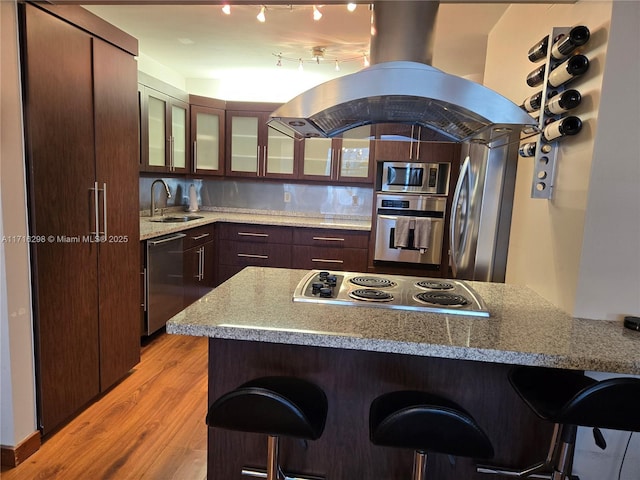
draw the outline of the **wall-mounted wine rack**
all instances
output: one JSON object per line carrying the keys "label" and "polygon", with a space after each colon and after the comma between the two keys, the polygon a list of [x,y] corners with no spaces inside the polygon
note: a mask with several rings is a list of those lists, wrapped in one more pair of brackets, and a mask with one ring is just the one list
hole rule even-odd
{"label": "wall-mounted wine rack", "polygon": [[[539,133],[535,141],[534,170],[531,194],[531,198],[551,199],[555,180],[558,146],[558,139],[550,141],[546,140],[543,133]],[[535,87],[543,89],[538,111],[539,131],[544,132],[545,127],[551,122],[561,120],[562,114],[545,113],[545,106],[553,91],[555,95],[559,95],[567,89],[566,83],[558,86],[549,85],[549,77],[555,68],[566,61],[570,56],[557,61],[552,55],[552,47],[555,40],[567,36],[573,27],[554,27],[548,37],[548,44],[544,66],[544,78],[541,85]],[[534,142],[529,137],[525,143]],[[535,116],[535,111],[530,113]]]}

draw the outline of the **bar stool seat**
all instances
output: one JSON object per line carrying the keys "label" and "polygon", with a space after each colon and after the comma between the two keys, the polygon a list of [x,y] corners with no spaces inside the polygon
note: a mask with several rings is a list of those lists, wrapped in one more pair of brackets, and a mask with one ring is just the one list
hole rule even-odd
{"label": "bar stool seat", "polygon": [[493,447],[488,437],[469,413],[456,403],[446,398],[423,391],[395,391],[377,397],[371,404],[369,417],[370,439],[373,444],[414,450],[414,459],[413,480],[421,480],[426,478],[426,456],[428,452],[441,453],[456,456],[476,458],[491,458],[494,453]]}
{"label": "bar stool seat", "polygon": [[[322,434],[325,426],[328,405],[326,396],[323,390],[311,382],[295,377],[274,376],[258,378],[245,383],[218,398],[211,406],[205,419],[209,426],[230,430],[268,434],[268,456],[266,478],[273,480],[284,477],[278,462],[278,438],[284,436],[316,441]],[[242,474],[250,476],[266,476],[261,472],[253,469],[243,468]],[[317,477],[298,477],[300,479]]]}
{"label": "bar stool seat", "polygon": [[567,478],[577,478],[572,474],[577,426],[594,427],[594,437],[598,445],[605,449],[606,443],[599,429],[603,428],[627,431],[640,431],[640,410],[637,405],[640,394],[640,378],[618,377],[600,381],[584,376],[583,372],[550,368],[522,366],[512,369],[509,374],[509,381],[520,397],[537,416],[555,424],[549,450],[546,460],[520,471],[480,466],[478,472],[504,475],[514,477],[523,477],[548,478],[554,480],[563,480]]}

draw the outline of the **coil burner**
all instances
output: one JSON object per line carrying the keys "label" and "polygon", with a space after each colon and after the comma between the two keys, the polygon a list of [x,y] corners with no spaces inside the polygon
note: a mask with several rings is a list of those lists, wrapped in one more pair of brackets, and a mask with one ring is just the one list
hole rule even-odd
{"label": "coil burner", "polygon": [[440,281],[436,280],[427,280],[423,281],[420,281],[415,284],[418,287],[427,289],[432,290],[452,290],[455,288],[453,284],[449,282]]}
{"label": "coil burner", "polygon": [[387,302],[393,300],[393,295],[387,292],[380,290],[368,288],[362,289],[357,289],[350,292],[349,296],[354,299],[372,302]]}
{"label": "coil burner", "polygon": [[415,295],[414,298],[419,301],[433,305],[452,307],[462,307],[470,304],[468,299],[461,295],[437,292],[432,293],[430,292],[424,292]]}
{"label": "coil burner", "polygon": [[381,288],[394,287],[398,284],[388,279],[379,277],[374,277],[358,276],[350,279],[349,282],[356,285],[371,288]]}

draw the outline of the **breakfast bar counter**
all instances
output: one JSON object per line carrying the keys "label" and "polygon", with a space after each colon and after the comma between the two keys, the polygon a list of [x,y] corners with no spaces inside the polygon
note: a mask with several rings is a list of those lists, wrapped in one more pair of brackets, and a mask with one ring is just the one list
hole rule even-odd
{"label": "breakfast bar counter", "polygon": [[[486,432],[494,447],[493,465],[519,469],[544,459],[553,426],[537,418],[512,389],[506,376],[514,364],[631,374],[640,374],[640,332],[625,330],[620,322],[573,319],[528,289],[511,285],[468,282],[483,299],[490,313],[489,318],[354,306],[292,302],[294,288],[309,271],[248,267],[168,321],[168,333],[209,337],[209,359],[208,404],[246,381],[262,376],[281,375],[300,377],[317,384],[327,395],[329,407],[326,426],[321,438],[308,444],[285,437],[280,443],[282,465],[285,471],[337,480],[364,478],[391,480],[410,478],[412,464],[410,451],[374,446],[369,440],[368,408],[375,397],[394,390],[423,390],[447,397],[467,409]],[[210,428],[208,438],[208,479],[242,480],[242,467],[264,468],[266,460],[266,435]],[[477,472],[473,460],[458,458],[453,466],[444,454],[429,457],[429,475],[440,480],[477,480],[494,478]]]}
{"label": "breakfast bar counter", "polygon": [[526,287],[496,283],[468,282],[484,300],[490,312],[489,318],[346,306],[293,303],[292,298],[294,290],[307,271],[297,270],[248,267],[169,321],[166,328],[169,333],[229,339],[383,352],[508,364],[531,365],[626,374],[640,374],[640,332],[624,329],[621,322],[577,319],[571,317]]}

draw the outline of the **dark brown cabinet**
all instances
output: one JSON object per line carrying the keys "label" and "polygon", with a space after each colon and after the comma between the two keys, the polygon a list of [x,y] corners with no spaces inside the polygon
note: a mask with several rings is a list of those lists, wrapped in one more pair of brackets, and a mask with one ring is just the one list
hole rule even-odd
{"label": "dark brown cabinet", "polygon": [[140,123],[140,170],[144,172],[188,173],[190,166],[190,140],[189,125],[190,121],[189,112],[188,95],[160,81],[146,75],[140,74],[141,83],[138,87],[139,95]]}
{"label": "dark brown cabinet", "polygon": [[228,102],[226,114],[226,176],[249,177],[258,177],[282,179],[298,178],[298,168],[302,152],[302,145],[291,138],[267,126],[270,113],[277,108],[279,104],[261,103]]}
{"label": "dark brown cabinet", "polygon": [[435,138],[431,130],[422,127],[397,124],[380,124],[376,126],[375,157],[376,161],[441,162],[452,162],[452,153],[455,149],[455,144],[439,138]]}
{"label": "dark brown cabinet", "polygon": [[366,271],[368,255],[369,232],[307,228],[296,228],[293,237],[293,258],[292,262],[293,268],[310,269],[318,269],[348,271]]}
{"label": "dark brown cabinet", "polygon": [[247,266],[261,266],[291,268],[291,247],[293,235],[293,228],[289,227],[223,223],[218,225],[218,275],[217,282],[220,283],[231,277]]}
{"label": "dark brown cabinet", "polygon": [[224,148],[225,136],[225,102],[200,96],[190,95],[189,99],[191,120],[190,125],[192,159],[191,164],[191,172],[199,175],[222,176],[225,172]]}
{"label": "dark brown cabinet", "polygon": [[[135,58],[137,43],[129,36],[124,39],[136,49],[127,51],[126,43],[119,48],[89,33],[85,24],[82,29],[50,14],[46,9],[65,16],[54,6],[37,7],[23,3],[20,7],[20,29],[23,52],[23,77],[25,88],[25,129],[28,181],[30,234],[41,241],[31,243],[35,327],[39,426],[45,434],[58,427],[91,400],[123,377],[140,359],[138,273],[132,266],[139,262],[139,224],[137,202],[138,192],[137,68]],[[67,7],[79,14],[73,19],[80,22],[88,16],[108,33],[110,27],[78,7]]]}
{"label": "dark brown cabinet", "polygon": [[303,149],[300,161],[299,179],[335,183],[357,183],[372,184],[374,174],[372,148],[373,142],[371,138],[372,127],[367,125],[344,132],[341,136],[333,139],[321,138],[313,138],[305,139],[303,143]]}
{"label": "dark brown cabinet", "polygon": [[196,301],[210,291],[215,285],[215,249],[214,244],[215,236],[213,224],[187,230],[183,241],[184,251],[183,261],[184,271],[184,303],[185,307]]}

